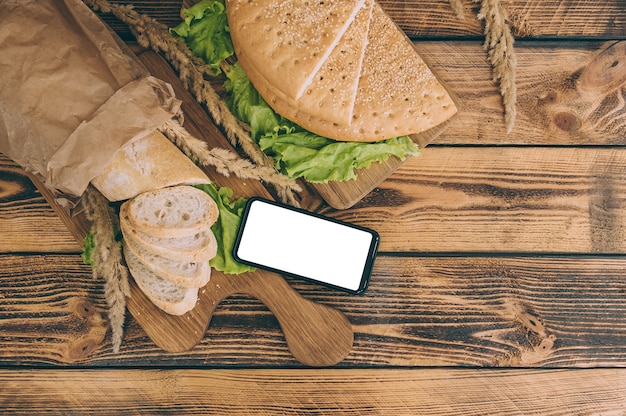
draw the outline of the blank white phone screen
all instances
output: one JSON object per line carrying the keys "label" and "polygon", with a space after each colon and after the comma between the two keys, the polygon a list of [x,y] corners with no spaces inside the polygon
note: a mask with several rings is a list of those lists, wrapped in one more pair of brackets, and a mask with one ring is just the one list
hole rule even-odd
{"label": "blank white phone screen", "polygon": [[259,200],[253,200],[250,204],[245,226],[240,237],[238,249],[236,254],[241,260],[345,288],[354,291],[358,290],[367,264],[368,256],[374,237],[372,233],[321,218],[294,211]]}

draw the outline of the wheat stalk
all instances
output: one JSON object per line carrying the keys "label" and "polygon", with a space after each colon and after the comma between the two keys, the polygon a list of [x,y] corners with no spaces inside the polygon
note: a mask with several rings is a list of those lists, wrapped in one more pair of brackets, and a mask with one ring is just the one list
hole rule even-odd
{"label": "wheat stalk", "polygon": [[240,158],[237,154],[222,148],[215,148],[209,149],[207,143],[193,136],[177,121],[172,119],[164,124],[159,130],[188,156],[203,166],[213,166],[217,172],[225,176],[230,176],[231,172],[241,179],[265,180],[269,179],[275,186],[281,200],[295,206],[299,204],[293,196],[293,192],[301,192],[301,188],[295,181],[279,173],[272,167],[254,165],[250,161]]}
{"label": "wheat stalk", "polygon": [[[131,5],[110,4],[107,0],[84,0],[91,8],[107,13],[111,13],[128,26],[140,45],[163,55],[177,72],[186,89],[191,92],[199,103],[205,105],[216,124],[221,125],[224,129],[227,137],[233,146],[239,146],[254,164],[250,165],[250,169],[260,167],[258,175],[265,182],[273,186],[276,190],[280,199],[286,202],[296,203],[296,198],[293,192],[296,188],[291,180],[278,179],[283,175],[277,174],[272,162],[260,149],[252,139],[247,131],[231,112],[210,83],[204,77],[214,75],[210,67],[195,57],[181,38],[172,36],[166,26],[147,16],[136,12]],[[268,175],[271,171],[275,172]]]}
{"label": "wheat stalk", "polygon": [[449,0],[450,5],[453,11],[457,17],[458,18],[462,20],[464,18],[464,14],[463,1],[461,0]]}
{"label": "wheat stalk", "polygon": [[477,17],[485,23],[484,28],[485,39],[484,46],[488,53],[488,58],[492,68],[493,81],[499,83],[504,109],[504,117],[507,132],[512,132],[516,116],[516,106],[517,94],[515,81],[517,60],[513,45],[514,41],[509,24],[507,12],[498,0],[473,0],[477,3],[480,1],[481,7]]}
{"label": "wheat stalk", "polygon": [[91,260],[93,264],[93,277],[102,277],[105,281],[104,291],[108,307],[108,317],[111,328],[113,349],[115,353],[119,352],[123,336],[126,304],[126,297],[131,295],[128,278],[128,271],[122,261],[123,256],[121,246],[116,240],[114,230],[119,228],[119,221],[116,214],[104,196],[92,186],[90,185],[85,192],[82,199],[87,219],[91,222],[91,232],[93,236],[96,249],[93,254]]}

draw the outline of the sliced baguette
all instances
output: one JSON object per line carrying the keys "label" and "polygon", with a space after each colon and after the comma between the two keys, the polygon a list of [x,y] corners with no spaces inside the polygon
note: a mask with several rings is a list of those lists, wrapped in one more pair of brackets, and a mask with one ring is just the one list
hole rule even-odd
{"label": "sliced baguette", "polygon": [[209,282],[211,274],[211,268],[208,261],[200,262],[185,262],[175,261],[161,256],[136,245],[135,241],[131,239],[125,239],[124,244],[137,260],[143,264],[148,269],[157,275],[177,285],[188,288],[200,288],[204,286]]}
{"label": "sliced baguette", "polygon": [[130,272],[135,281],[144,294],[158,307],[168,314],[175,315],[182,315],[194,308],[196,302],[197,304],[199,288],[186,288],[176,285],[154,273],[135,257],[134,254],[125,243],[124,248],[125,259]]}
{"label": "sliced baguette", "polygon": [[195,187],[186,185],[180,185],[145,192],[125,202],[123,210],[127,216],[129,222],[139,230],[155,237],[183,237],[192,235],[213,224],[217,219],[219,213],[217,205],[207,193]]}
{"label": "sliced baguette", "polygon": [[130,224],[126,215],[120,215],[120,225],[122,233],[125,239],[132,240],[135,245],[153,253],[172,260],[182,262],[201,262],[208,261],[216,255],[217,251],[217,242],[213,233],[209,227],[200,230],[195,234],[183,237],[155,237],[139,230]]}

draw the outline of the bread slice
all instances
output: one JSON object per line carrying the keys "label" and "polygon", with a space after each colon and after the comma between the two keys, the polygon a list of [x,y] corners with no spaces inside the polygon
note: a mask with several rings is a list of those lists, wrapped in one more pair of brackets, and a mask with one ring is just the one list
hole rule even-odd
{"label": "bread slice", "polygon": [[206,192],[191,186],[180,185],[145,192],[123,203],[120,211],[121,215],[125,215],[130,223],[139,230],[147,234],[159,237],[181,237],[193,235],[213,224],[217,219],[219,212],[217,204]]}
{"label": "bread slice", "polygon": [[147,191],[180,184],[207,184],[211,182],[204,172],[198,167],[161,133],[157,131],[153,131],[144,137],[130,142],[120,149],[114,158],[105,168],[102,174],[92,179],[91,183],[110,201],[120,201],[128,199]]}
{"label": "bread slice", "polygon": [[200,262],[184,262],[176,261],[160,256],[137,245],[133,239],[124,239],[124,244],[137,260],[143,264],[149,270],[172,283],[183,287],[192,288],[200,288],[204,286],[209,282],[211,275],[211,268],[208,261]]}
{"label": "bread slice", "polygon": [[256,68],[270,83],[278,88],[290,98],[297,99],[303,94],[313,78],[338,42],[364,3],[364,0],[326,0],[322,1],[300,0],[226,0],[226,7],[230,32],[236,54],[242,53],[250,58]]}
{"label": "bread slice", "polygon": [[136,246],[163,257],[180,262],[201,262],[208,261],[216,255],[217,251],[217,241],[210,227],[200,230],[196,233],[188,236],[180,237],[156,237],[141,231],[128,222],[126,215],[120,214],[120,227],[124,238],[130,240]]}
{"label": "bread slice", "polygon": [[314,77],[311,82],[297,102],[298,108],[314,117],[325,118],[331,122],[344,125],[350,124],[352,119],[359,80],[372,12],[373,0],[366,0],[363,6],[359,11],[340,40]]}
{"label": "bread slice", "polygon": [[127,245],[124,245],[124,252],[127,265],[133,278],[141,290],[154,304],[165,312],[172,315],[182,315],[194,308],[197,303],[199,288],[186,288],[176,285],[156,274],[149,269],[141,262],[137,258]]}
{"label": "bread slice", "polygon": [[414,48],[413,44],[384,11],[376,1],[374,4],[355,102],[352,120],[348,126],[332,122],[332,114],[315,116],[301,109],[297,100],[292,99],[286,95],[252,65],[248,64],[251,59],[248,55],[237,56],[250,80],[261,95],[276,112],[316,134],[340,141],[372,142],[405,135],[419,134],[446,121],[459,111],[450,95]]}

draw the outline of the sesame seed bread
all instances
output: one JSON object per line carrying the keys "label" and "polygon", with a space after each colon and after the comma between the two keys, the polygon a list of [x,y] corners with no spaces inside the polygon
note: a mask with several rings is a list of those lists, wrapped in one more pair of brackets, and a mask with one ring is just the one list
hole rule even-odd
{"label": "sesame seed bread", "polygon": [[230,31],[236,54],[241,53],[249,57],[261,75],[287,96],[297,100],[304,92],[314,77],[350,24],[365,1],[362,0],[226,0],[226,7]]}
{"label": "sesame seed bread", "polygon": [[136,245],[135,240],[131,239],[124,239],[125,249],[129,250],[137,260],[153,273],[174,284],[188,288],[199,288],[204,286],[209,282],[211,274],[211,268],[208,261],[200,262],[184,262],[172,260],[161,256],[140,246]]}
{"label": "sesame seed bread", "polygon": [[121,210],[127,215],[128,221],[140,231],[158,237],[183,237],[195,234],[200,230],[212,225],[217,219],[219,211],[216,203],[207,193],[197,188],[186,185],[181,185],[144,192],[123,203],[125,207]]}
{"label": "sesame seed bread", "polygon": [[[372,11],[373,0],[366,0],[364,4],[359,10],[352,23],[313,78],[300,98],[294,101],[294,105],[300,110],[314,117],[325,118],[330,122],[345,125],[349,124],[352,119],[357,90]],[[238,55],[240,62],[244,68],[251,67],[256,71],[253,62],[247,59],[247,55],[242,52]],[[289,97],[277,87],[276,89],[284,96]]]}
{"label": "sesame seed bread", "polygon": [[[351,123],[344,125],[334,122],[332,113],[313,115],[302,108],[298,101],[283,93],[279,87],[257,70],[259,64],[242,49],[237,57],[248,77],[260,94],[276,112],[314,133],[339,141],[373,142],[399,136],[419,134],[448,120],[459,110],[443,85],[438,80],[418,53],[411,42],[379,5],[376,1],[373,8],[353,112]],[[328,111],[333,112],[332,107],[325,107]],[[266,65],[271,66],[266,59]]]}
{"label": "sesame seed bread", "polygon": [[301,97],[297,99],[298,107],[303,111],[315,117],[327,119],[331,122],[344,125],[351,124],[363,59],[372,12],[373,0],[366,0],[340,40],[313,78]]}
{"label": "sesame seed bread", "polygon": [[175,284],[163,278],[149,269],[139,260],[128,246],[124,245],[124,253],[127,265],[133,278],[141,290],[154,304],[165,312],[172,315],[182,315],[194,308],[197,303],[199,288],[186,288]]}

